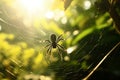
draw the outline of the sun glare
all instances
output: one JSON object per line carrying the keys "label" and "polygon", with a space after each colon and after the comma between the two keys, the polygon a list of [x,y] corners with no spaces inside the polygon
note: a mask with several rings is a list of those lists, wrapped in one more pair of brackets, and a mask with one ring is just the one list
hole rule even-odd
{"label": "sun glare", "polygon": [[[20,18],[24,19],[22,20],[25,25],[28,26],[33,25],[34,23],[34,21],[44,19],[53,19],[57,21],[62,18],[63,18],[61,22],[64,24],[68,21],[67,20],[65,17],[64,10],[62,6],[63,6],[62,4],[64,3],[60,2],[59,2],[55,0],[16,0],[14,1],[12,6],[15,11],[16,15],[15,19],[16,18]],[[57,7],[54,5],[58,5]]]}
{"label": "sun glare", "polygon": [[[55,13],[59,11],[57,10],[62,11],[56,8],[57,7],[53,5],[55,5],[55,0],[17,0],[17,4],[19,4],[15,6],[19,6],[16,8],[20,8],[19,11],[21,10],[23,14],[26,14],[32,16],[30,15],[35,16],[37,16],[37,18],[40,14],[40,17],[43,16],[49,19],[53,18],[55,17],[53,16],[57,14]],[[61,15],[61,11],[60,13],[59,15]]]}
{"label": "sun glare", "polygon": [[38,10],[40,10],[44,9],[45,5],[44,6],[45,1],[43,0],[19,0],[20,5],[29,12],[32,13]]}

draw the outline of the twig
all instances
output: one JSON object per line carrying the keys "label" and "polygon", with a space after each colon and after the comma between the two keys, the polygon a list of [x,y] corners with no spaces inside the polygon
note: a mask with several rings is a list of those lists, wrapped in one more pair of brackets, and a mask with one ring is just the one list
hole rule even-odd
{"label": "twig", "polygon": [[119,42],[106,54],[103,58],[95,67],[84,79],[81,80],[87,80],[94,72],[102,63],[110,54],[111,53],[120,45],[120,42]]}

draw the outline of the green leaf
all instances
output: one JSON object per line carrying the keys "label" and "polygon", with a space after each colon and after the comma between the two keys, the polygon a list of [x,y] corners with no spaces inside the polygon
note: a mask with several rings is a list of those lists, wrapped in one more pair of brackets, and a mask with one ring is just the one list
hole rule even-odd
{"label": "green leaf", "polygon": [[69,6],[71,4],[72,0],[64,0],[64,9],[66,10]]}

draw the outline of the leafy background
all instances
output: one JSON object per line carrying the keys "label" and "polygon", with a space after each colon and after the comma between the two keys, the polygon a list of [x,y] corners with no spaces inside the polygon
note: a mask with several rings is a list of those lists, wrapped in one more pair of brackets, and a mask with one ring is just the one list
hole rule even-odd
{"label": "leafy background", "polygon": [[[36,10],[37,13],[32,13],[28,12],[17,3],[14,3],[18,0],[1,0],[0,3],[0,80],[78,80],[82,79],[87,76],[105,55],[120,41],[120,34],[119,36],[120,28],[120,22],[119,15],[120,9],[119,5],[120,1],[118,0],[62,0],[48,0],[48,2],[44,2],[49,8],[44,7],[40,8],[41,11]],[[89,78],[91,80],[119,80],[120,72],[120,62],[119,64],[120,56],[120,44]],[[59,43],[66,49],[61,53],[63,56],[63,61],[60,60],[60,56],[58,54],[58,49],[52,50],[52,58],[46,58],[47,50],[45,47],[48,43],[44,41],[50,39],[50,34],[56,34],[56,36],[62,35],[64,40]],[[113,7],[116,11],[110,12]],[[47,11],[51,11],[48,13],[47,15]],[[116,16],[118,17],[113,17]]]}

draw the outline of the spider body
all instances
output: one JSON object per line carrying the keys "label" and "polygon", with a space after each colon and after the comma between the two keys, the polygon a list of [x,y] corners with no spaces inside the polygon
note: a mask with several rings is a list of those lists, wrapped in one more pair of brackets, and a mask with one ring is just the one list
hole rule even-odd
{"label": "spider body", "polygon": [[52,47],[55,48],[56,48],[57,45],[56,40],[56,36],[57,35],[53,34],[51,36]]}
{"label": "spider body", "polygon": [[49,43],[49,44],[45,46],[49,48],[47,50],[47,54],[48,54],[52,55],[51,54],[52,49],[58,48],[59,54],[61,57],[62,59],[62,54],[59,52],[64,49],[62,46],[58,44],[59,42],[59,41],[63,40],[62,35],[58,36],[58,38],[55,34],[51,34],[50,39],[51,40],[47,40],[45,41]]}

